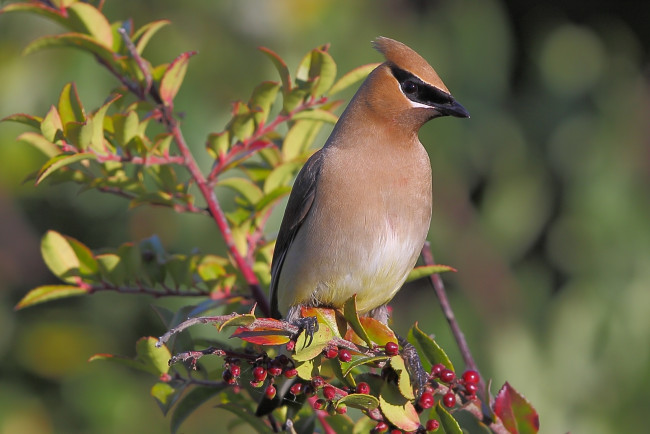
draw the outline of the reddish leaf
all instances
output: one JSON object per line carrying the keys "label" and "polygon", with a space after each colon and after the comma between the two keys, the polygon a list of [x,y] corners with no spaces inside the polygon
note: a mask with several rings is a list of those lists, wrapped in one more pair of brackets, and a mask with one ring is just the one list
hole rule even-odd
{"label": "reddish leaf", "polygon": [[287,343],[291,334],[287,331],[283,329],[282,321],[268,319],[266,321],[277,321],[277,328],[269,326],[265,327],[258,327],[253,330],[249,329],[246,327],[239,327],[230,337],[236,337],[248,342],[260,345],[279,345]]}
{"label": "reddish leaf", "polygon": [[498,417],[502,420],[504,426],[513,434],[522,434],[537,433],[539,430],[539,417],[536,411],[527,400],[506,382],[497,395],[493,406],[493,410]]}
{"label": "reddish leaf", "polygon": [[271,50],[265,47],[259,47],[259,50],[269,57],[278,71],[280,75],[282,83],[283,92],[285,95],[292,90],[291,83],[291,79],[289,71],[287,66],[283,59],[277,54]]}
{"label": "reddish leaf", "polygon": [[176,58],[168,67],[161,80],[160,87],[160,97],[166,105],[172,105],[173,100],[179,90],[184,78],[189,60],[196,52],[194,51],[183,53]]}

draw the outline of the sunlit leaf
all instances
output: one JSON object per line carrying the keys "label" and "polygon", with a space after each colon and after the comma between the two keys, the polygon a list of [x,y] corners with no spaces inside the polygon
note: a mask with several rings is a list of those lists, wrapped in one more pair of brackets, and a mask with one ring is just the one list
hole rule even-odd
{"label": "sunlit leaf", "polygon": [[136,356],[133,358],[108,354],[95,354],[89,360],[89,362],[101,360],[115,362],[142,371],[155,375],[157,377],[169,371],[169,367],[168,362],[171,357],[169,349],[164,345],[157,347],[158,339],[153,337],[142,337],[136,343]]}
{"label": "sunlit leaf", "polygon": [[431,409],[429,418],[438,420],[440,423],[440,425],[443,429],[445,434],[463,434],[464,431],[461,428],[458,423],[454,418],[443,406],[441,401],[438,401],[438,404]]}
{"label": "sunlit leaf", "polygon": [[42,118],[22,113],[10,115],[0,120],[0,122],[8,122],[8,121],[20,123],[32,127],[36,129],[40,129],[40,123],[42,122]]}
{"label": "sunlit leaf", "polygon": [[356,293],[351,298],[347,300],[344,306],[344,316],[347,321],[355,333],[359,337],[367,344],[369,348],[373,348],[372,342],[368,334],[359,319],[356,302]]}
{"label": "sunlit leaf", "polygon": [[95,55],[106,62],[110,65],[116,65],[116,61],[111,50],[90,36],[79,33],[68,33],[52,36],[45,36],[32,41],[24,50],[24,54],[30,54],[45,48],[59,47],[64,46],[82,49]]}
{"label": "sunlit leaf", "polygon": [[142,54],[148,43],[158,30],[165,26],[170,24],[170,20],[157,20],[144,25],[135,32],[132,38],[136,46],[137,54]]}
{"label": "sunlit leaf", "polygon": [[259,125],[266,122],[271,106],[275,100],[280,87],[280,83],[267,81],[258,85],[254,90],[248,105],[251,109],[255,111],[254,116],[255,122]]}
{"label": "sunlit leaf", "polygon": [[15,307],[15,309],[22,309],[37,304],[61,298],[83,295],[87,294],[86,290],[77,286],[65,285],[44,285],[31,290],[23,297]]}
{"label": "sunlit leaf", "polygon": [[299,120],[293,125],[286,135],[282,145],[282,151],[285,161],[291,161],[306,151],[310,146],[316,135],[322,126],[322,122],[318,122],[309,120]]}
{"label": "sunlit leaf", "polygon": [[175,388],[171,384],[164,382],[157,382],[152,387],[150,392],[151,396],[155,399],[161,409],[163,415],[166,415],[167,413],[172,407],[180,396],[185,387]]}
{"label": "sunlit leaf", "polygon": [[74,30],[88,33],[96,40],[107,48],[113,47],[113,33],[110,24],[102,13],[93,6],[84,2],[77,2],[67,8],[68,18],[68,27]]}
{"label": "sunlit leaf", "polygon": [[63,125],[57,109],[52,105],[51,108],[43,119],[40,125],[40,129],[45,139],[51,142],[55,142],[57,135],[57,131],[63,131]]}
{"label": "sunlit leaf", "polygon": [[379,395],[380,409],[388,421],[397,427],[404,431],[409,432],[417,430],[420,425],[419,417],[412,403],[402,395],[396,385],[392,383],[385,382],[382,387]]}
{"label": "sunlit leaf", "polygon": [[267,194],[279,188],[287,186],[292,179],[299,170],[303,166],[303,162],[296,161],[294,162],[290,162],[284,163],[273,169],[264,182],[263,191]]}
{"label": "sunlit leaf", "polygon": [[62,12],[54,8],[48,6],[44,3],[29,2],[29,3],[24,2],[22,3],[17,3],[9,4],[0,9],[0,14],[10,12],[31,12],[45,17],[58,23],[63,26],[67,26],[67,19]]}
{"label": "sunlit leaf", "polygon": [[56,231],[50,230],[43,237],[41,244],[41,254],[48,268],[59,278],[69,283],[75,283],[75,278],[79,273],[80,262],[75,251],[65,237]]}
{"label": "sunlit leaf", "polygon": [[406,398],[410,400],[416,399],[415,397],[411,383],[409,374],[405,364],[404,360],[401,355],[397,355],[390,358],[390,364],[393,370],[397,373],[398,379],[398,388],[401,394]]}
{"label": "sunlit leaf", "polygon": [[312,56],[309,73],[310,79],[315,81],[315,84],[312,89],[311,94],[317,98],[326,93],[332,86],[335,80],[337,72],[337,67],[335,62],[329,53],[323,49],[317,49],[312,51]]}
{"label": "sunlit leaf", "polygon": [[63,154],[55,156],[42,166],[39,172],[36,180],[36,184],[40,184],[45,179],[57,170],[80,161],[85,160],[95,160],[97,156],[91,153],[84,152],[70,155],[68,154]]}
{"label": "sunlit leaf", "polygon": [[256,327],[255,330],[251,330],[245,327],[240,327],[233,333],[231,337],[236,337],[251,343],[261,345],[280,345],[289,342],[291,333],[282,329],[283,325],[279,320],[277,323],[277,327],[269,326],[271,327]]}
{"label": "sunlit leaf", "polygon": [[370,410],[379,407],[379,400],[375,397],[371,395],[353,393],[341,398],[336,404],[345,404],[351,407],[363,410]]}
{"label": "sunlit leaf", "polygon": [[61,153],[61,149],[53,143],[47,140],[46,138],[39,134],[34,132],[25,132],[17,137],[17,140],[26,142],[33,146],[42,152],[47,156],[51,158]]}
{"label": "sunlit leaf", "polygon": [[292,90],[291,79],[289,71],[287,66],[283,59],[277,54],[271,50],[265,47],[259,47],[259,50],[263,52],[272,62],[278,71],[281,79],[283,91],[285,95]]}
{"label": "sunlit leaf", "polygon": [[160,82],[160,86],[159,93],[162,100],[166,105],[172,105],[173,100],[178,92],[183,81],[186,73],[189,60],[196,52],[192,51],[190,52],[186,52],[178,56],[167,68]]}
{"label": "sunlit leaf", "polygon": [[451,271],[456,273],[456,269],[446,265],[438,265],[421,266],[415,267],[409,274],[407,278],[406,282],[410,282],[433,274]]}
{"label": "sunlit leaf", "polygon": [[253,323],[256,319],[255,315],[251,314],[241,314],[230,319],[226,321],[219,325],[218,330],[221,331],[226,327],[234,327],[232,326],[241,327],[245,327]]}
{"label": "sunlit leaf", "polygon": [[332,113],[328,111],[320,109],[309,109],[300,111],[293,115],[293,120],[309,120],[326,122],[331,124],[335,124],[338,120],[338,117]]}
{"label": "sunlit leaf", "polygon": [[429,365],[425,365],[425,369],[429,370],[432,365],[440,363],[444,365],[449,369],[453,371],[454,369],[452,362],[441,347],[430,337],[420,330],[416,322],[413,327],[409,330],[408,337],[408,341],[416,347],[422,355],[423,353],[426,359],[421,361],[425,364],[428,360]]}
{"label": "sunlit leaf", "polygon": [[122,97],[119,95],[114,95],[104,103],[92,116],[93,133],[91,141],[91,147],[98,151],[104,151],[104,120],[107,112],[112,103],[116,101]]}

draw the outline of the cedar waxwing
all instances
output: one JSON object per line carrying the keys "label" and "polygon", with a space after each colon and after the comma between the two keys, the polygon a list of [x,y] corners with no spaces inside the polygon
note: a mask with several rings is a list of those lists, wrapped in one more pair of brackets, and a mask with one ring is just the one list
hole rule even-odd
{"label": "cedar waxwing", "polygon": [[401,287],[419,256],[429,229],[432,209],[432,183],[430,160],[418,137],[419,128],[429,120],[442,116],[469,117],[468,112],[455,100],[432,67],[417,53],[402,43],[380,36],[372,44],[387,60],[369,74],[341,116],[324,146],[311,157],[297,176],[281,225],[272,262],[271,301],[273,316],[294,322],[300,319],[300,306],[313,306],[339,308],[356,293],[358,313],[372,316],[385,323],[388,318],[386,305]]}

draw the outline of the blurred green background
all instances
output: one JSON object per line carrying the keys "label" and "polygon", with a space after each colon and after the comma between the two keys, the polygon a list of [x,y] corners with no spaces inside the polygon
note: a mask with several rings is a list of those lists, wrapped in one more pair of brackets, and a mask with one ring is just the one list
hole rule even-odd
{"label": "blurred green background", "polygon": [[[197,50],[175,107],[185,112],[184,133],[206,167],[210,164],[202,146],[208,133],[223,128],[232,100],[247,99],[255,83],[278,79],[275,70],[255,48],[264,44],[284,57],[292,70],[307,50],[329,41],[341,74],[359,65],[381,60],[368,43],[379,34],[406,42],[431,62],[458,100],[471,112],[471,120],[441,119],[425,125],[420,135],[430,154],[434,172],[434,215],[430,236],[437,261],[457,267],[458,274],[444,276],[454,308],[484,376],[493,379],[493,390],[507,380],[539,409],[542,433],[646,433],[650,380],[650,98],[648,78],[650,3],[634,2],[597,4],[578,0],[523,2],[512,0],[453,1],[237,0],[215,2],[158,0],[122,2],[107,0],[104,10],[111,22],[133,16],[136,27],[158,18],[174,21],[153,40],[145,54],[156,63],[169,61],[182,51]],[[21,181],[44,161],[40,154],[14,138],[25,129],[13,124],[0,124],[0,434],[167,432],[168,424],[149,395],[151,378],[108,363],[85,363],[96,351],[133,355],[135,339],[164,332],[149,305],[162,302],[145,297],[104,294],[55,302],[14,313],[13,306],[30,288],[54,281],[39,257],[39,239],[47,229],[56,229],[97,249],[158,234],[169,251],[219,250],[218,233],[209,220],[150,208],[129,209],[122,200],[91,193],[79,194],[74,186],[36,187]],[[75,81],[85,106],[97,108],[116,82],[88,56],[73,50],[50,50],[23,58],[20,50],[35,37],[61,30],[38,16],[0,15],[0,118],[19,111],[43,116],[66,82]],[[462,363],[430,287],[418,282],[403,290],[393,302],[395,327],[403,334],[415,319],[449,351],[459,368]],[[225,414],[206,404],[182,426],[185,433],[220,432]]]}

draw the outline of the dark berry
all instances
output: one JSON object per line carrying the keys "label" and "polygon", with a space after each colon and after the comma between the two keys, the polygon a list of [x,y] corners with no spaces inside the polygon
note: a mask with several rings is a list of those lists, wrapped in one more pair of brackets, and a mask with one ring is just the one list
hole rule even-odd
{"label": "dark berry", "polygon": [[431,375],[433,375],[435,377],[439,377],[440,373],[445,369],[445,365],[440,363],[433,365],[431,369]]}
{"label": "dark berry", "polygon": [[387,355],[393,356],[398,354],[399,352],[399,347],[397,343],[393,342],[387,342],[385,346],[385,351]]}
{"label": "dark berry", "polygon": [[439,376],[440,380],[445,383],[449,383],[453,381],[455,377],[455,373],[452,371],[448,369],[444,369],[440,372]]}
{"label": "dark berry", "polygon": [[291,386],[290,390],[293,395],[299,395],[302,391],[303,386],[302,383],[295,383],[295,384]]}
{"label": "dark berry", "polygon": [[313,408],[316,410],[321,410],[325,408],[327,404],[327,402],[323,399],[317,399],[313,404]]}
{"label": "dark berry", "polygon": [[322,390],[324,398],[328,400],[332,400],[336,395],[336,391],[334,387],[328,385],[322,388]]}
{"label": "dark berry", "polygon": [[236,378],[240,376],[241,372],[241,368],[240,366],[235,364],[231,364],[230,366],[230,370],[233,376],[234,377]]}
{"label": "dark berry", "polygon": [[340,360],[344,362],[349,362],[352,358],[351,353],[346,349],[340,349],[338,355]]}
{"label": "dark berry", "polygon": [[297,369],[293,368],[292,368],[284,371],[284,376],[287,378],[293,378],[297,376]]}
{"label": "dark berry", "polygon": [[264,367],[260,366],[258,366],[253,369],[253,376],[256,382],[262,382],[266,379],[267,375],[267,371]]}
{"label": "dark berry", "polygon": [[479,373],[473,370],[468,370],[464,372],[462,377],[463,381],[467,384],[476,384],[480,381],[480,377]]}
{"label": "dark berry", "polygon": [[276,395],[276,391],[277,393],[276,387],[273,385],[269,385],[265,390],[265,394],[268,399],[273,399]]}
{"label": "dark berry", "polygon": [[456,398],[453,392],[452,393],[451,391],[446,393],[443,397],[443,403],[447,408],[451,408],[455,406],[456,402]]}
{"label": "dark berry", "polygon": [[230,369],[225,369],[222,375],[223,380],[228,384],[235,384],[236,380],[233,375]]}
{"label": "dark berry", "polygon": [[472,396],[476,395],[478,391],[478,387],[476,384],[472,383],[467,383],[469,384],[465,384],[465,389],[468,395]]}
{"label": "dark berry", "polygon": [[338,356],[338,349],[334,347],[330,347],[325,350],[325,357],[328,359],[332,359]]}
{"label": "dark berry", "polygon": [[428,409],[434,406],[434,398],[432,394],[430,393],[423,393],[420,398],[418,402],[419,406],[424,409]]}
{"label": "dark berry", "polygon": [[370,388],[368,384],[364,382],[360,382],[357,386],[356,389],[356,393],[363,394],[369,394],[370,392]]}
{"label": "dark berry", "polygon": [[289,363],[290,359],[284,354],[280,354],[282,355],[277,356],[275,360],[275,362],[281,364],[279,365],[285,366]]}
{"label": "dark berry", "polygon": [[316,376],[312,378],[312,384],[315,389],[319,389],[324,386],[325,382],[323,378],[319,376]]}
{"label": "dark berry", "polygon": [[426,424],[426,430],[429,431],[434,431],[438,430],[439,426],[439,421],[434,419],[430,419],[432,420],[428,420]]}

